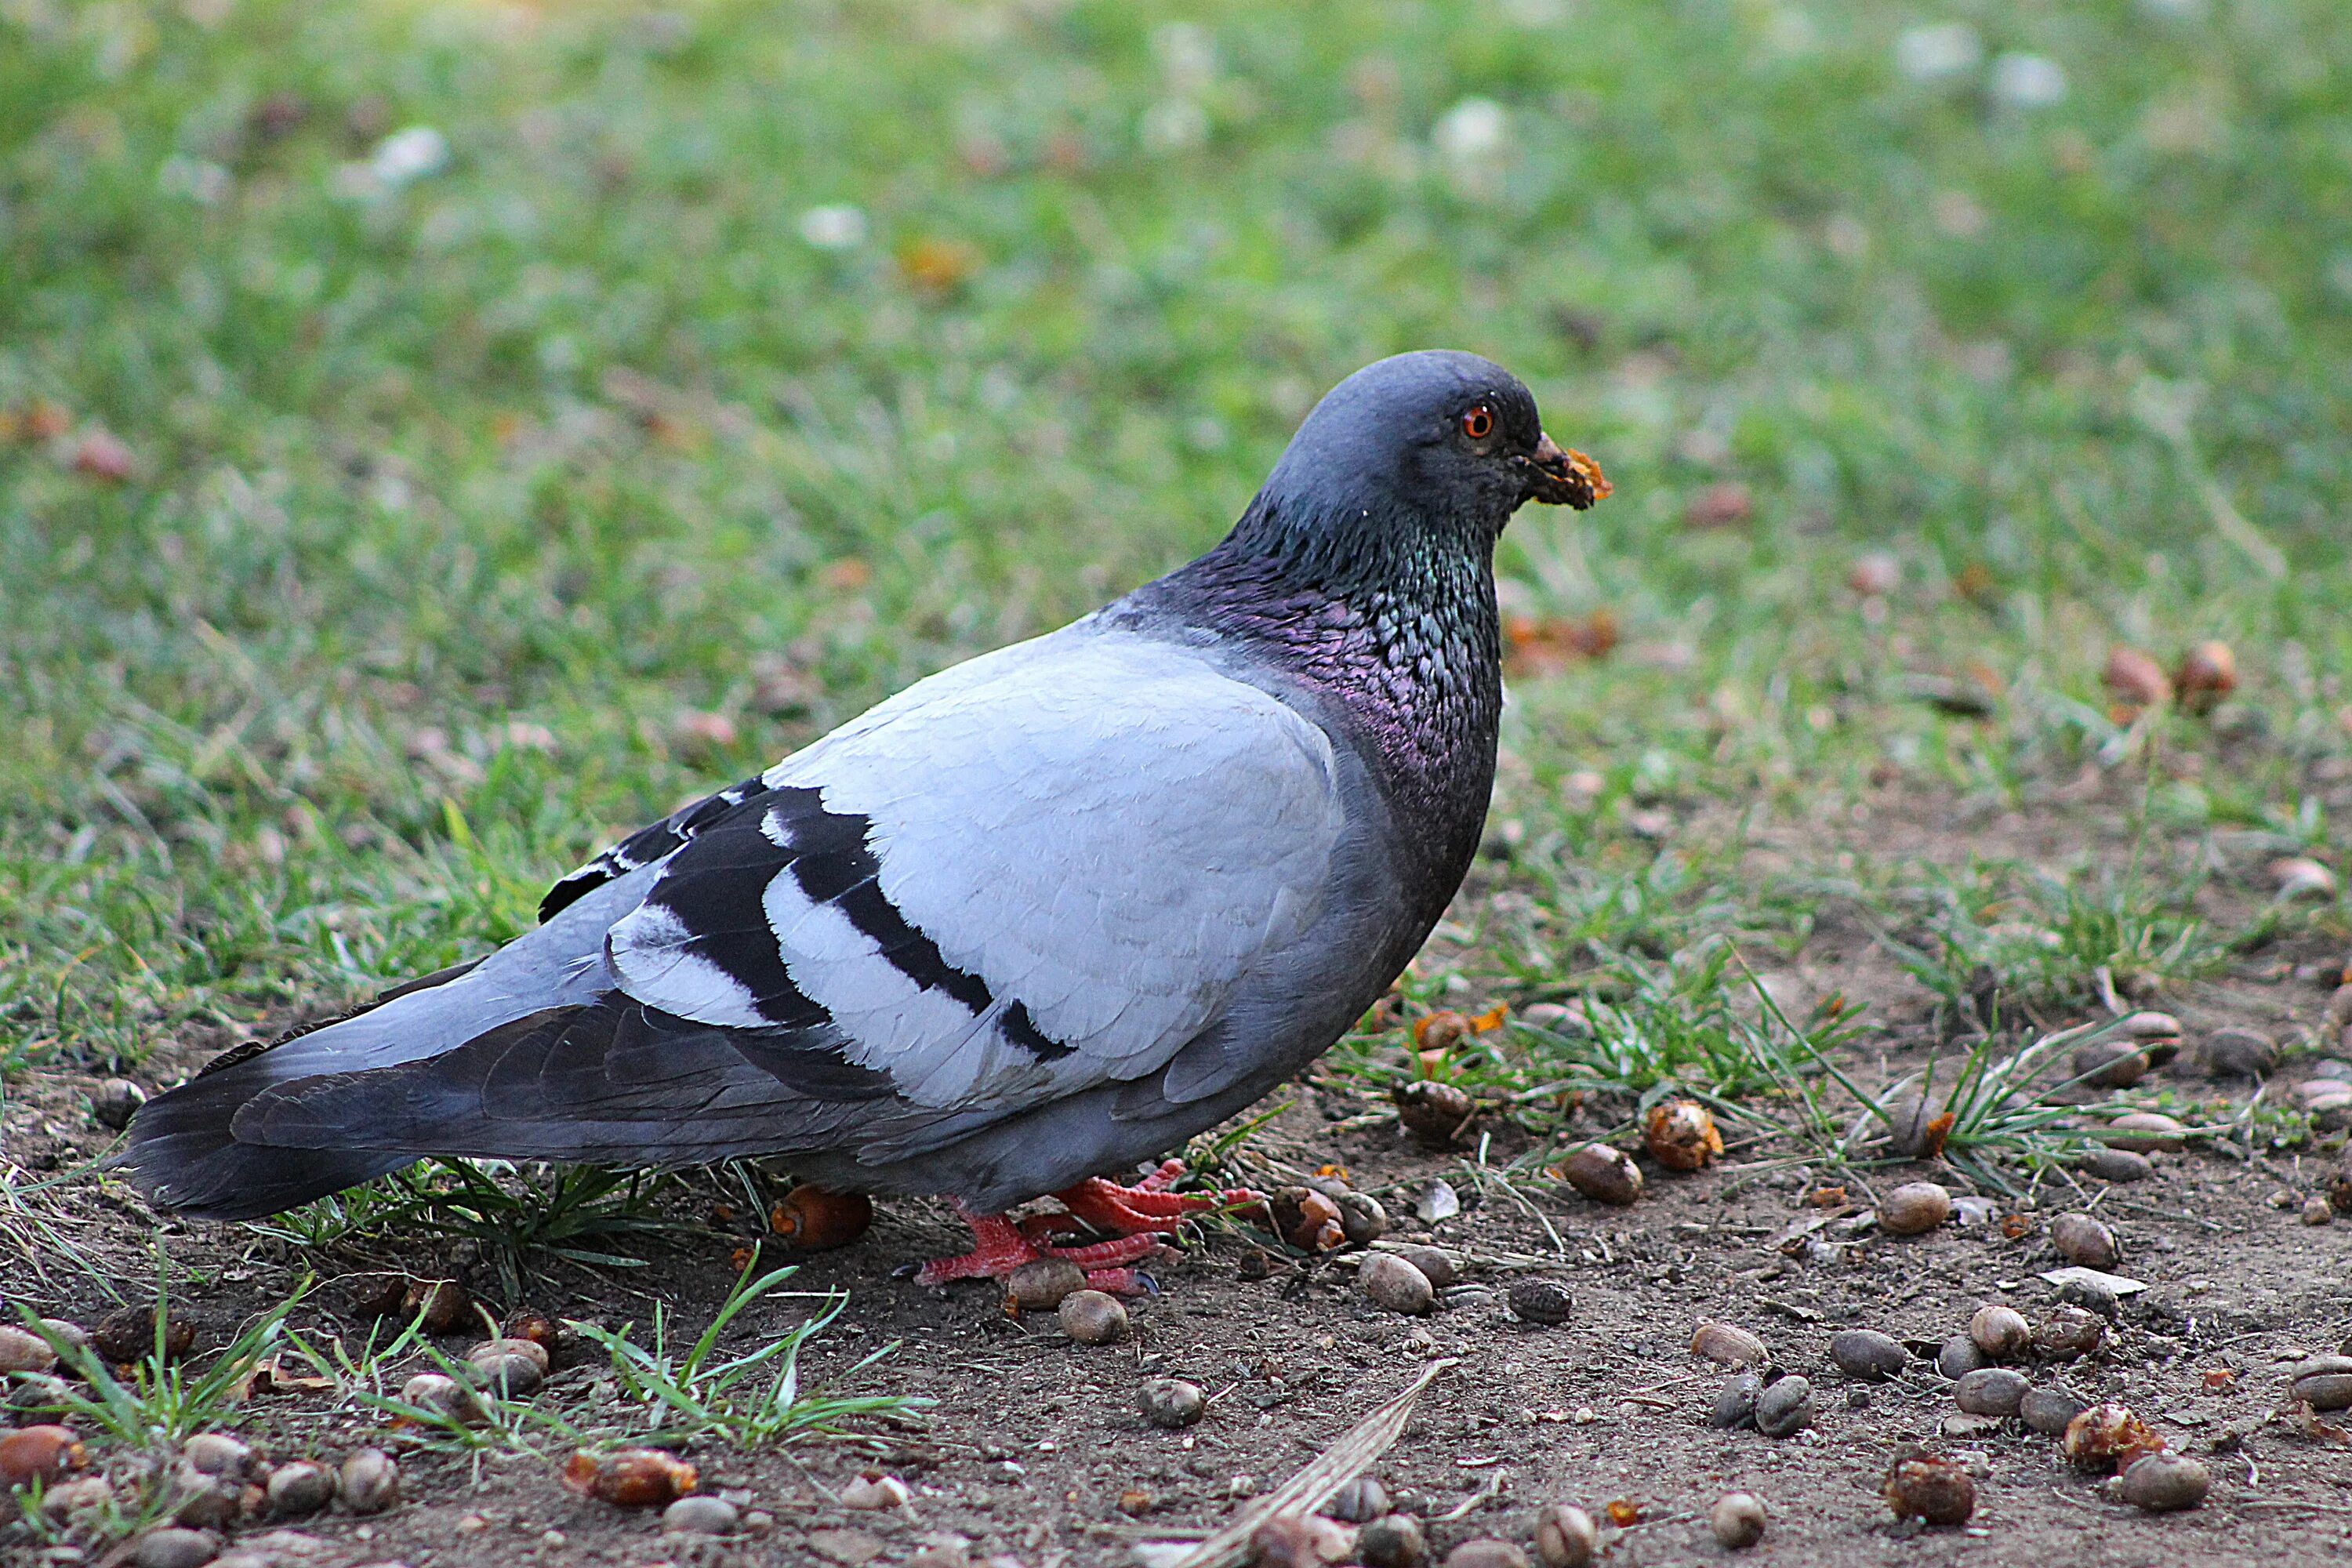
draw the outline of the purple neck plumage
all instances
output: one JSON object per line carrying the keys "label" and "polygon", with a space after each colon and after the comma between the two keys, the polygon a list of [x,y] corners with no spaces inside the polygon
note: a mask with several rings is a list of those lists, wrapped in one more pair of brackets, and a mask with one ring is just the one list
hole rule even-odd
{"label": "purple neck plumage", "polygon": [[1202,557],[1137,592],[1131,603],[1239,645],[1331,702],[1383,784],[1409,843],[1403,847],[1439,908],[1452,895],[1477,847],[1493,782],[1500,705],[1499,631],[1490,563],[1493,532],[1484,528],[1433,528],[1419,518],[1388,528],[1302,526],[1261,495],[1226,540]]}

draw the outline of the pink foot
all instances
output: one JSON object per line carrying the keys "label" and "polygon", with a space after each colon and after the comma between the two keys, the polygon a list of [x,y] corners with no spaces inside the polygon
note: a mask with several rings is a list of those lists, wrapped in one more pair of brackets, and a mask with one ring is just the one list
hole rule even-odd
{"label": "pink foot", "polygon": [[1167,1190],[1185,1168],[1181,1161],[1171,1159],[1134,1186],[1123,1186],[1102,1178],[1093,1178],[1053,1194],[1073,1215],[1096,1229],[1114,1235],[1175,1234],[1181,1220],[1188,1215],[1222,1208],[1265,1204],[1264,1195],[1249,1189],[1224,1189],[1213,1194],[1181,1194]]}
{"label": "pink foot", "polygon": [[1152,1287],[1131,1265],[1159,1253],[1162,1248],[1157,1234],[1135,1234],[1082,1247],[1053,1247],[1032,1239],[1004,1215],[977,1214],[958,1202],[956,1209],[972,1229],[977,1246],[965,1255],[927,1261],[913,1275],[919,1285],[941,1285],[956,1279],[1004,1276],[1025,1263],[1054,1257],[1078,1265],[1086,1273],[1088,1287],[1116,1295],[1148,1294]]}

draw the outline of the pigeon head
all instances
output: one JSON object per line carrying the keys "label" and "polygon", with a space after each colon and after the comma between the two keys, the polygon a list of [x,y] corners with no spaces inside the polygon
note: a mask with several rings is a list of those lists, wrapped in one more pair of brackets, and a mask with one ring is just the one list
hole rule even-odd
{"label": "pigeon head", "polygon": [[1330,391],[1303,422],[1270,476],[1255,508],[1285,531],[1311,531],[1326,548],[1394,546],[1400,533],[1456,537],[1475,548],[1489,547],[1517,508],[1530,500],[1586,509],[1609,492],[1610,485],[1589,458],[1559,447],[1544,433],[1533,396],[1515,376],[1486,359],[1458,351],[1420,351],[1383,359],[1357,372]]}

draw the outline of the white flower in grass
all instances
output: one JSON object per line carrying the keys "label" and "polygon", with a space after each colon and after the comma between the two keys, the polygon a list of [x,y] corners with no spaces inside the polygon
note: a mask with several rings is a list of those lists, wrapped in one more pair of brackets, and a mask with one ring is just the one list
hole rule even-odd
{"label": "white flower in grass", "polygon": [[448,161],[451,148],[441,132],[428,126],[412,126],[394,132],[377,145],[368,161],[368,172],[381,186],[389,191],[442,172]]}
{"label": "white flower in grass", "polygon": [[1467,97],[1457,102],[1439,119],[1433,130],[1433,141],[1442,155],[1457,168],[1473,167],[1493,159],[1503,148],[1508,130],[1507,113],[1500,104],[1483,97]]}
{"label": "white flower in grass", "polygon": [[1996,100],[2013,108],[2032,109],[2053,107],[2065,99],[2069,86],[2062,67],[2045,57],[2026,53],[2006,53],[1994,59],[1990,74],[1990,89]]}
{"label": "white flower in grass", "polygon": [[1921,82],[1943,81],[1972,70],[1983,58],[1982,44],[1974,29],[1964,23],[1953,22],[1916,26],[1905,30],[1896,40],[1895,56],[1897,71],[1907,79]]}
{"label": "white flower in grass", "polygon": [[859,207],[845,204],[831,204],[809,207],[800,216],[797,226],[801,239],[814,248],[829,251],[844,251],[856,248],[866,241],[868,231],[867,219]]}

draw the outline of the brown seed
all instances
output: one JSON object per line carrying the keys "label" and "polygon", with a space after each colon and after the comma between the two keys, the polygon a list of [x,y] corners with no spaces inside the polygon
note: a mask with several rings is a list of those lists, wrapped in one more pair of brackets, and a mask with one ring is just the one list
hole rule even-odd
{"label": "brown seed", "polygon": [[2125,1500],[2148,1512],[2174,1511],[2196,1508],[2205,1500],[2210,1487],[2210,1478],[2206,1467],[2194,1458],[2170,1452],[2147,1454],[2132,1461],[2123,1471],[2119,1489]]}
{"label": "brown seed", "polygon": [[42,1425],[24,1427],[0,1435],[0,1486],[22,1486],[37,1479],[45,1483],[56,1481],[71,1471],[83,1468],[87,1461],[86,1449],[72,1430],[62,1426]]}
{"label": "brown seed", "polygon": [[1644,1143],[1653,1158],[1670,1169],[1685,1172],[1701,1170],[1723,1152],[1724,1142],[1708,1110],[1696,1101],[1684,1100],[1661,1102],[1651,1109],[1644,1122]]}
{"label": "brown seed", "polygon": [[1908,1236],[1922,1234],[1944,1225],[1954,1210],[1948,1190],[1932,1182],[1904,1183],[1888,1193],[1876,1212],[1880,1227],[1893,1235]]}
{"label": "brown seed", "polygon": [[874,1211],[870,1197],[861,1193],[840,1193],[804,1184],[797,1186],[770,1210],[769,1227],[793,1252],[815,1252],[845,1247],[860,1238],[871,1226]]}
{"label": "brown seed", "polygon": [[1587,1145],[1572,1153],[1559,1168],[1560,1176],[1583,1195],[1597,1202],[1615,1206],[1630,1206],[1642,1196],[1643,1181],[1641,1171],[1631,1157],[1617,1148],[1597,1143]]}
{"label": "brown seed", "polygon": [[2314,1226],[2328,1225],[2334,1217],[2334,1207],[2328,1196],[2315,1194],[2305,1200],[2298,1214],[2302,1224]]}
{"label": "brown seed", "polygon": [[2087,1214],[2069,1213],[2058,1216],[2052,1222],[2051,1239],[2057,1253],[2068,1264],[2100,1270],[2112,1269],[2120,1258],[2116,1237],[2106,1226]]}
{"label": "brown seed", "polygon": [[1358,1283],[1364,1295],[1376,1305],[1389,1310],[1409,1314],[1427,1312],[1434,1303],[1434,1290],[1428,1277],[1402,1258],[1392,1254],[1375,1252],[1366,1257],[1359,1271]]}
{"label": "brown seed", "polygon": [[2139,1152],[2179,1152],[2185,1145],[2186,1126],[2170,1117],[2152,1112],[2131,1112],[2115,1118],[2098,1135],[2110,1146]]}
{"label": "brown seed", "polygon": [[2032,1343],[2036,1355],[2046,1361],[2069,1361],[2096,1353],[2105,1346],[2106,1336],[2105,1324],[2098,1316],[2079,1307],[2068,1306],[2057,1308],[2035,1328]]}
{"label": "brown seed", "polygon": [[1828,1350],[1832,1360],[1846,1375],[1861,1381],[1882,1382],[1902,1373],[1909,1358],[1902,1344],[1887,1334],[1869,1330],[1846,1330],[1832,1335]]}
{"label": "brown seed", "polygon": [[1573,1300],[1568,1286],[1559,1280],[1542,1279],[1528,1279],[1513,1283],[1507,1298],[1511,1312],[1522,1321],[1543,1326],[1558,1326],[1570,1321],[1573,1312]]}
{"label": "brown seed", "polygon": [[367,1447],[354,1451],[342,1461],[338,1477],[338,1492],[343,1505],[355,1514],[371,1514],[383,1510],[398,1499],[401,1477],[397,1464],[380,1448]]}
{"label": "brown seed", "polygon": [[626,1508],[663,1507],[693,1490],[698,1479],[694,1466],[659,1450],[635,1448],[598,1454],[580,1449],[567,1464],[562,1478],[566,1485],[583,1495]]}
{"label": "brown seed", "polygon": [[1256,1568],[1319,1568],[1349,1559],[1353,1544],[1349,1532],[1329,1520],[1315,1515],[1278,1514],[1265,1521],[1252,1535],[1250,1544]]}
{"label": "brown seed", "polygon": [[2149,1067],[2148,1059],[2135,1044],[2127,1040],[2111,1038],[2088,1042],[2075,1048],[2069,1060],[2073,1077],[2096,1087],[2116,1089],[2127,1088],[2144,1077]]}
{"label": "brown seed", "polygon": [[1423,1273],[1435,1289],[1445,1289],[1459,1281],[1460,1272],[1454,1256],[1441,1248],[1405,1243],[1384,1249],[1407,1262]]}
{"label": "brown seed", "polygon": [[[127,1307],[107,1316],[90,1331],[91,1347],[110,1362],[120,1364],[143,1361],[156,1354],[158,1344],[155,1312],[151,1307]],[[162,1338],[162,1350],[164,1361],[177,1361],[192,1349],[195,1333],[193,1323],[175,1315],[166,1313]]]}
{"label": "brown seed", "polygon": [[1452,1084],[1431,1079],[1417,1079],[1396,1085],[1391,1095],[1403,1127],[1421,1146],[1438,1152],[1451,1147],[1475,1116],[1475,1104],[1468,1093]]}
{"label": "brown seed", "polygon": [[721,1497],[691,1494],[670,1502],[662,1514],[662,1529],[668,1533],[712,1536],[732,1535],[740,1526],[743,1519],[736,1506]]}
{"label": "brown seed", "polygon": [[1269,1205],[1276,1233],[1290,1246],[1309,1253],[1328,1251],[1343,1244],[1347,1238],[1341,1211],[1332,1198],[1311,1188],[1295,1185],[1277,1189],[1270,1197]]}
{"label": "brown seed", "polygon": [[253,1458],[251,1448],[240,1440],[223,1433],[199,1433],[190,1436],[183,1445],[182,1457],[193,1470],[206,1476],[242,1478],[250,1467]]}
{"label": "brown seed", "polygon": [[0,1374],[15,1373],[47,1373],[57,1365],[58,1358],[54,1349],[40,1336],[20,1328],[0,1326]]}
{"label": "brown seed", "polygon": [[1360,1476],[1342,1485],[1323,1506],[1320,1511],[1329,1518],[1350,1523],[1366,1523],[1391,1511],[1391,1502],[1386,1489],[1375,1477]]}
{"label": "brown seed", "polygon": [[1980,1306],[1969,1322],[1969,1340],[1988,1358],[1997,1362],[2015,1359],[2025,1352],[2031,1342],[2031,1328],[2025,1318],[2014,1309],[1996,1303]]}
{"label": "brown seed", "polygon": [[1205,1396],[1200,1386],[1181,1379],[1161,1378],[1146,1381],[1139,1389],[1139,1406],[1142,1415],[1153,1425],[1172,1430],[1197,1424],[1205,1411]]}
{"label": "brown seed", "polygon": [[1960,1411],[1971,1415],[2002,1417],[2017,1415],[2030,1384],[2023,1374],[2008,1368],[1986,1368],[1966,1373],[1955,1385],[1954,1399]]}
{"label": "brown seed", "polygon": [[1087,1289],[1085,1269],[1063,1258],[1044,1258],[1020,1265],[1005,1276],[1004,1287],[1009,1310],[1038,1310],[1057,1309],[1061,1301],[1072,1293]]}
{"label": "brown seed", "polygon": [[1953,1526],[1964,1523],[1973,1511],[1975,1499],[1973,1483],[1967,1470],[1950,1460],[1931,1455],[1901,1459],[1892,1467],[1884,1487],[1885,1499],[1898,1518],[1918,1518],[1928,1525]]}
{"label": "brown seed", "polygon": [[2060,1389],[2036,1388],[2028,1391],[2021,1401],[2019,1414],[2024,1425],[2030,1429],[2043,1436],[2061,1436],[2075,1416],[2087,1407],[2086,1402]]}
{"label": "brown seed", "polygon": [[102,1476],[90,1476],[44,1486],[40,1509],[41,1515],[49,1521],[63,1521],[75,1513],[104,1507],[114,1499],[112,1487]]}
{"label": "brown seed", "polygon": [[2312,1358],[2299,1364],[2291,1374],[2290,1396],[2323,1412],[2352,1408],[2352,1356],[2333,1355]]}
{"label": "brown seed", "polygon": [[1391,1513],[1366,1522],[1357,1534],[1357,1558],[1367,1568],[1423,1568],[1429,1559],[1425,1538],[1419,1521],[1410,1515]]}
{"label": "brown seed", "polygon": [[2171,682],[2154,659],[2136,648],[2119,646],[2111,650],[2103,673],[2103,682],[2119,702],[2135,707],[2153,707],[2168,701],[2172,694]]}
{"label": "brown seed", "polygon": [[544,1380],[550,1361],[545,1347],[528,1340],[501,1338],[482,1342],[467,1353],[468,1369],[478,1384],[508,1397],[521,1398],[536,1392]]}
{"label": "brown seed", "polygon": [[1523,1549],[1509,1542],[1489,1537],[1470,1539],[1456,1545],[1444,1559],[1444,1568],[1530,1568],[1529,1560]]}
{"label": "brown seed", "polygon": [[1339,1205],[1340,1220],[1346,1241],[1353,1246],[1365,1247],[1386,1235],[1391,1226],[1384,1207],[1368,1194],[1349,1192],[1332,1200]]}
{"label": "brown seed", "polygon": [[131,1080],[115,1078],[102,1080],[90,1094],[91,1119],[110,1131],[121,1131],[126,1128],[147,1097],[142,1088]]}
{"label": "brown seed", "polygon": [[2267,1077],[2277,1067],[2277,1045],[2270,1037],[2249,1027],[2229,1026],[2213,1030],[2204,1037],[2200,1053],[2200,1065],[2209,1077],[2258,1079]]}
{"label": "brown seed", "polygon": [[432,1419],[466,1426],[478,1425],[485,1417],[485,1411],[475,1393],[452,1378],[438,1373],[421,1373],[409,1378],[401,1390],[400,1400]]}
{"label": "brown seed", "polygon": [[2080,1468],[2102,1472],[2127,1467],[2142,1455],[2162,1451],[2165,1443],[2124,1405],[2105,1403],[2085,1408],[2070,1422],[2063,1434],[2063,1447],[2067,1459]]}
{"label": "brown seed", "polygon": [[1088,1345],[1110,1344],[1124,1339],[1129,1331],[1129,1317],[1122,1304],[1112,1295],[1094,1289],[1080,1289],[1064,1298],[1056,1309],[1057,1320],[1065,1334],[1073,1341]]}
{"label": "brown seed", "polygon": [[1769,1437],[1786,1437],[1812,1424],[1814,1415],[1810,1380],[1802,1376],[1790,1374],[1766,1385],[1758,1396],[1755,1419],[1758,1430]]}
{"label": "brown seed", "polygon": [[2092,1176],[2112,1183],[2131,1183],[2147,1179],[2154,1174],[2154,1164],[2143,1154],[2118,1148],[2094,1147],[2085,1151],[2080,1161],[2080,1168]]}
{"label": "brown seed", "polygon": [[133,1568],[198,1568],[215,1560],[220,1552],[221,1538],[210,1531],[179,1527],[165,1527],[148,1531],[138,1538],[131,1549],[129,1560]]}
{"label": "brown seed", "polygon": [[1982,1349],[1969,1334],[1950,1336],[1941,1346],[1937,1360],[1937,1370],[1946,1378],[1955,1380],[1987,1364],[1990,1359]]}
{"label": "brown seed", "polygon": [[420,1279],[409,1281],[404,1292],[399,1315],[419,1321],[427,1333],[440,1334],[453,1331],[466,1312],[471,1300],[462,1285],[452,1279]]}
{"label": "brown seed", "polygon": [[842,1506],[858,1510],[879,1511],[906,1508],[911,1501],[911,1493],[906,1484],[895,1476],[886,1475],[857,1477],[842,1488],[839,1495]]}
{"label": "brown seed", "polygon": [[1734,1492],[1720,1499],[1710,1511],[1710,1529],[1718,1543],[1729,1550],[1740,1550],[1753,1545],[1763,1538],[1767,1525],[1766,1510],[1760,1500],[1748,1492]]}
{"label": "brown seed", "polygon": [[1742,1371],[1725,1380],[1718,1389],[1711,1410],[1711,1422],[1717,1427],[1732,1429],[1754,1426],[1757,1400],[1763,1388],[1762,1379],[1755,1373]]}
{"label": "brown seed", "polygon": [[282,1516],[294,1517],[313,1514],[332,1501],[337,1490],[336,1477],[323,1465],[308,1461],[295,1461],[277,1467],[270,1474],[266,1486],[266,1495],[272,1512]]}
{"label": "brown seed", "polygon": [[243,1484],[232,1479],[206,1476],[184,1463],[174,1468],[171,1477],[172,1518],[177,1524],[199,1530],[226,1528],[236,1521],[241,1513]]}
{"label": "brown seed", "polygon": [[1538,1510],[1533,1538],[1538,1557],[1546,1568],[1588,1568],[1596,1554],[1598,1537],[1595,1522],[1582,1508],[1552,1503]]}
{"label": "brown seed", "polygon": [[2234,655],[2229,645],[2219,641],[2204,641],[2192,646],[2184,654],[2172,679],[2183,709],[2193,714],[2207,714],[2237,687],[2237,674]]}
{"label": "brown seed", "polygon": [[1733,1325],[1704,1321],[1695,1332],[1690,1346],[1692,1353],[1724,1365],[1738,1367],[1763,1365],[1769,1359],[1769,1350],[1759,1338],[1749,1331]]}

